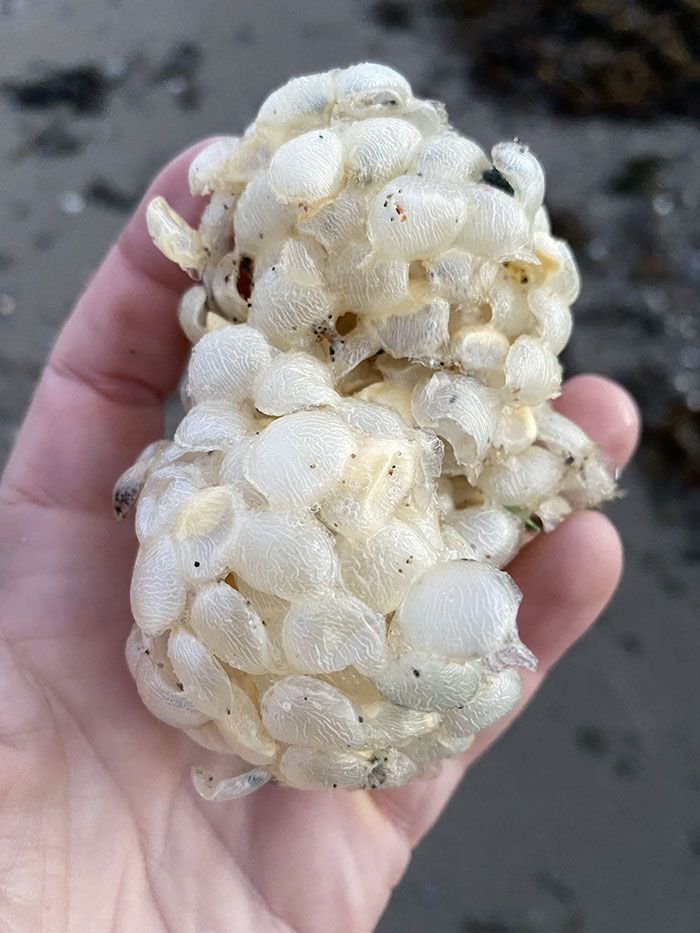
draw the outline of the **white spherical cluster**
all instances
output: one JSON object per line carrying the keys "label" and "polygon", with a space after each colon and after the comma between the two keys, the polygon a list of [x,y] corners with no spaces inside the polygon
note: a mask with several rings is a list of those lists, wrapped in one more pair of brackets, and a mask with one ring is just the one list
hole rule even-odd
{"label": "white spherical cluster", "polygon": [[136,529],[140,546],[131,587],[135,625],[127,646],[128,663],[147,708],[209,749],[237,756],[249,765],[229,777],[198,769],[194,784],[206,798],[238,797],[271,780],[302,788],[368,788],[404,785],[433,762],[466,750],[476,734],[512,709],[520,694],[519,665],[534,667],[535,659],[519,639],[515,622],[521,594],[503,569],[521,547],[528,527],[550,529],[573,508],[595,505],[615,489],[591,439],[549,405],[562,384],[558,356],[569,336],[579,276],[567,245],[551,237],[543,204],[544,174],[533,154],[519,141],[496,145],[489,160],[478,146],[449,127],[443,106],[414,98],[406,79],[385,66],[367,64],[293,80],[269,97],[244,137],[219,139],[196,156],[189,173],[192,192],[210,197],[197,231],[158,198],[151,204],[147,222],[157,246],[198,281],[182,298],[179,321],[194,345],[183,392],[188,410],[172,440],[150,446],[115,487],[115,509],[123,516],[137,500]]}

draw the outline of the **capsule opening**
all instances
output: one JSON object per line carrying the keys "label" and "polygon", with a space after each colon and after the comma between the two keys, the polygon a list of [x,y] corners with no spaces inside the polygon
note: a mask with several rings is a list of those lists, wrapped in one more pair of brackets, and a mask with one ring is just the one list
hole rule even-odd
{"label": "capsule opening", "polygon": [[354,330],[358,322],[357,316],[352,312],[346,312],[338,318],[335,325],[337,333],[341,336],[346,336]]}
{"label": "capsule opening", "polygon": [[244,255],[240,260],[238,270],[238,274],[236,283],[236,287],[239,294],[246,302],[250,299],[253,290],[254,270],[254,262],[252,258]]}

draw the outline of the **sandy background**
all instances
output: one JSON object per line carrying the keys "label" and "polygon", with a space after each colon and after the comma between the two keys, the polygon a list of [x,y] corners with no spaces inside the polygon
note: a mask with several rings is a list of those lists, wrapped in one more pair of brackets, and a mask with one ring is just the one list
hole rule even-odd
{"label": "sandy background", "polygon": [[598,626],[559,667],[535,703],[502,743],[470,773],[440,823],[420,849],[379,926],[381,933],[534,933],[690,933],[700,927],[700,692],[698,688],[700,513],[699,371],[697,288],[700,281],[700,134],[680,103],[663,101],[633,119],[618,107],[602,113],[566,114],[543,86],[526,82],[515,95],[490,62],[478,21],[465,21],[448,5],[313,0],[240,2],[220,0],[0,0],[0,459],[6,456],[49,347],[79,291],[157,167],[196,137],[243,128],[266,93],[291,75],[373,57],[404,70],[419,92],[446,100],[454,124],[485,145],[518,134],[532,144],[548,171],[548,199],[558,228],[573,240],[582,266],[585,293],[577,306],[577,330],[565,357],[568,374],[595,369],[621,380],[638,394],[646,417],[645,446],[624,480],[629,495],[609,508],[627,544],[627,568],[622,588]]}

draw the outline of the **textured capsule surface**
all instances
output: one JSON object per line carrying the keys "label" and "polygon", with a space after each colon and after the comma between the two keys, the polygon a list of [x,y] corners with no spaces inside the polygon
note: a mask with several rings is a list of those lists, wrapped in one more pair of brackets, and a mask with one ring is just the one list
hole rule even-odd
{"label": "textured capsule surface", "polygon": [[[192,194],[209,198],[196,230],[159,197],[148,210],[148,228],[158,248],[196,280],[179,301],[178,320],[193,346],[182,390],[187,410],[172,438],[149,446],[113,488],[116,516],[134,512],[139,547],[130,594],[135,625],[127,641],[127,662],[146,709],[168,726],[183,730],[201,749],[203,763],[191,773],[196,790],[208,800],[237,800],[271,781],[303,789],[368,790],[400,786],[470,748],[476,734],[513,710],[520,696],[520,668],[536,664],[517,632],[520,593],[506,570],[530,533],[551,530],[574,509],[591,507],[615,494],[615,485],[595,444],[556,409],[562,375],[557,357],[569,339],[580,279],[568,245],[552,236],[544,206],[545,174],[536,156],[521,139],[499,143],[488,151],[450,126],[443,105],[417,98],[402,75],[382,64],[364,63],[293,79],[266,99],[243,137],[223,137],[198,153],[188,173]],[[206,762],[208,755],[229,756],[230,768]]]}

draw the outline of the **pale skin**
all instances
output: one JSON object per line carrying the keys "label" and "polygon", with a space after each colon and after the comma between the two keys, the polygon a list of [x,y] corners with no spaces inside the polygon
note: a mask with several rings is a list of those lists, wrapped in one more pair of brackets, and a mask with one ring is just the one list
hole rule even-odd
{"label": "pale skin", "polygon": [[[208,754],[146,713],[123,660],[123,646],[131,624],[128,593],[136,545],[131,518],[118,525],[111,512],[112,483],[147,443],[163,435],[163,401],[176,385],[185,360],[186,342],[177,329],[175,308],[187,280],[150,245],[144,223],[145,201],[159,193],[194,221],[203,204],[186,193],[186,169],[197,147],[175,159],[161,174],[76,305],[51,354],[3,478],[0,499],[0,927],[17,931],[257,931],[369,931],[374,927],[415,846],[436,820],[466,769],[508,726],[503,722],[480,737],[466,757],[446,762],[437,777],[397,790],[370,792],[301,792],[270,786],[241,801],[213,803],[199,799],[190,785],[189,767]],[[522,639],[540,658],[539,672],[525,676],[525,704],[563,653],[585,632],[611,598],[621,573],[621,545],[612,524],[600,513],[582,513],[529,544],[509,568],[525,594],[519,620]],[[634,403],[620,387],[598,376],[580,376],[567,383],[557,406],[590,433],[618,466],[625,466],[637,442],[638,418]]]}

